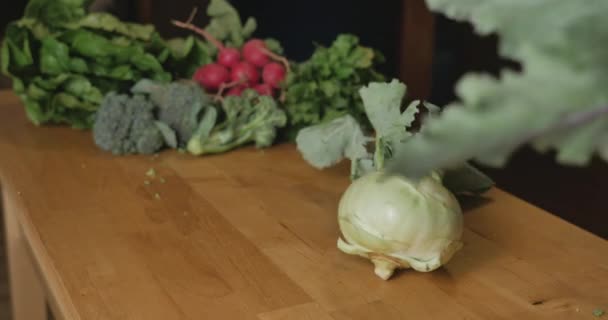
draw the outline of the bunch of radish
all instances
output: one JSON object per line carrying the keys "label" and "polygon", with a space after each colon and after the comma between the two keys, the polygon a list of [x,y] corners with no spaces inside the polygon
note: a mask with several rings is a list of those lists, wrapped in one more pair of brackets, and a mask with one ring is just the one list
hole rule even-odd
{"label": "bunch of radish", "polygon": [[278,55],[267,48],[266,43],[260,39],[252,39],[247,41],[240,50],[236,48],[226,47],[205,30],[192,25],[189,18],[188,22],[172,21],[177,26],[191,30],[202,36],[210,43],[216,47],[218,51],[216,62],[201,66],[193,76],[193,80],[200,84],[207,92],[215,94],[219,97],[233,95],[239,96],[246,89],[250,88],[255,90],[261,95],[266,95],[276,97],[280,89],[282,81],[285,79],[289,66],[287,59]]}
{"label": "bunch of radish", "polygon": [[202,66],[195,73],[193,77],[207,92],[213,92],[228,95],[240,95],[242,91],[248,88],[254,89],[261,95],[275,96],[275,95],[286,75],[286,69],[282,64],[272,60],[269,54],[264,41],[257,39],[252,39],[245,43],[241,50],[234,48],[227,48],[223,47],[219,48],[216,62]]}

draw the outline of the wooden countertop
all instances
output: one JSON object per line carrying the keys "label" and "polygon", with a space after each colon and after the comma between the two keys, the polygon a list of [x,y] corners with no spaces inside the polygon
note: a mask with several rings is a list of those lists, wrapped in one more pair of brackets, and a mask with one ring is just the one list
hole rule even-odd
{"label": "wooden countertop", "polygon": [[[484,203],[466,204],[464,247],[447,266],[429,274],[405,270],[386,282],[376,277],[369,261],[341,253],[335,246],[339,233],[336,214],[337,201],[349,183],[347,166],[318,172],[303,161],[291,144],[260,151],[248,148],[222,155],[197,158],[171,151],[155,156],[114,157],[95,148],[89,133],[62,127],[35,127],[25,119],[21,103],[9,91],[0,94],[0,175],[7,213],[17,219],[40,274],[53,310],[65,319],[256,319],[260,320],[299,319],[593,319],[594,308],[608,309],[608,242],[495,188]],[[151,167],[158,173],[154,180],[145,175]]]}

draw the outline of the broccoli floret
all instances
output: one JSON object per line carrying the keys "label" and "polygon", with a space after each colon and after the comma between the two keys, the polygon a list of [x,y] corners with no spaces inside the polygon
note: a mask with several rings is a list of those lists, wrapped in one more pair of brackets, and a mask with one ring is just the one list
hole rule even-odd
{"label": "broccoli floret", "polygon": [[196,132],[187,145],[188,151],[195,155],[221,153],[249,143],[255,143],[256,147],[261,148],[271,146],[277,134],[277,128],[285,126],[287,121],[286,113],[279,108],[275,100],[268,96],[259,96],[254,90],[248,89],[239,97],[235,96],[229,96],[223,99],[222,108],[225,113],[225,120],[221,123],[216,125],[217,112],[212,108],[207,109]]}
{"label": "broccoli floret", "polygon": [[179,81],[166,84],[157,83],[149,80],[141,80],[131,90],[136,93],[144,93],[149,94],[150,98],[158,107],[158,120],[164,123],[176,132],[179,147],[184,147],[193,135],[199,123],[198,119],[201,112],[204,108],[212,103],[212,99],[202,90],[198,84],[192,81],[186,80]]}
{"label": "broccoli floret", "polygon": [[95,143],[103,150],[111,152],[116,155],[135,154],[152,154],[162,149],[165,145],[166,138],[156,122],[154,114],[155,106],[147,99],[144,96],[136,95],[132,97],[122,94],[117,94],[112,92],[107,94],[104,98],[96,114],[93,129],[93,135]]}

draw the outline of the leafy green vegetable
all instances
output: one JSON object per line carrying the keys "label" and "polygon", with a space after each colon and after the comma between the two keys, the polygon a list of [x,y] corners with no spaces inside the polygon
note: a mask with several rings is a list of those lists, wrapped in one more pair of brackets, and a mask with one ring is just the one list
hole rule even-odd
{"label": "leafy green vegetable", "polygon": [[92,103],[97,104],[101,103],[103,96],[100,90],[99,90],[94,86],[91,83],[87,78],[80,76],[72,76],[66,80],[63,86],[65,92],[79,97],[84,101]]}
{"label": "leafy green vegetable", "polygon": [[418,111],[417,105],[420,103],[415,100],[402,114],[401,109],[402,101],[406,93],[406,89],[405,85],[395,80],[388,84],[380,83],[372,83],[368,86],[360,89],[360,94],[362,98],[366,113],[375,131],[376,137],[376,151],[374,155],[374,160],[376,168],[380,169],[384,168],[385,159],[391,155],[393,147],[410,136],[410,133],[406,130],[413,122]]}
{"label": "leafy green vegetable", "polygon": [[[382,171],[385,165],[385,161],[390,160],[394,147],[414,136],[407,129],[412,125],[419,110],[419,105],[423,106],[432,113],[436,111],[433,105],[416,101],[412,103],[402,112],[401,107],[406,91],[406,86],[398,81],[394,80],[389,83],[380,83],[374,82],[359,90],[367,114],[375,132],[375,138],[367,137],[361,127],[351,115],[345,115],[330,122],[307,127],[299,132],[296,141],[299,150],[305,160],[315,167],[321,169],[331,166],[346,158],[351,159],[351,179],[356,179],[374,170]],[[443,172],[446,187],[455,193],[483,193],[494,184],[491,179],[467,163],[462,163],[457,167],[449,168]],[[368,151],[369,142],[374,141],[375,150],[373,154]]]}
{"label": "leafy green vegetable", "polygon": [[294,65],[293,71],[289,76],[285,85],[286,93],[285,107],[289,116],[288,138],[292,139],[301,128],[329,121],[348,114],[352,115],[364,128],[369,128],[369,123],[365,115],[362,100],[357,91],[363,86],[370,82],[383,80],[383,76],[373,69],[376,64],[383,61],[382,54],[372,49],[359,45],[359,40],[355,35],[343,34],[338,36],[329,48],[319,46],[308,61]]}
{"label": "leafy green vegetable", "polygon": [[33,66],[34,61],[30,46],[30,36],[28,30],[22,29],[18,27],[13,23],[12,23],[7,26],[2,52],[3,55],[2,60],[2,70],[5,74],[10,75],[11,69],[15,72],[21,72],[27,70],[26,68]]}
{"label": "leafy green vegetable", "polygon": [[218,40],[232,47],[241,47],[246,39],[250,37],[257,27],[256,19],[249,17],[243,25],[240,16],[237,10],[231,6],[229,2],[225,0],[211,0],[207,9],[207,14],[210,18],[210,22],[206,29],[209,32]]}
{"label": "leafy green vegetable", "polygon": [[347,158],[354,162],[362,158],[372,159],[365,147],[371,139],[365,136],[360,126],[354,118],[350,115],[345,115],[332,121],[301,129],[296,138],[297,147],[304,158],[315,167],[321,169],[333,166],[345,158]]}
{"label": "leafy green vegetable", "polygon": [[40,50],[40,72],[51,75],[56,75],[69,72],[71,68],[70,64],[69,47],[65,44],[52,37],[42,39],[42,46]]}
{"label": "leafy green vegetable", "polygon": [[93,0],[30,0],[25,10],[24,17],[35,19],[50,27],[55,27],[81,19],[86,15],[86,10]]}
{"label": "leafy green vegetable", "polygon": [[192,36],[185,38],[177,38],[169,40],[167,43],[171,53],[171,58],[167,64],[169,70],[181,70],[180,74],[188,75],[189,79],[200,66],[213,62],[213,57],[214,51],[213,47]]}
{"label": "leafy green vegetable", "polygon": [[1,56],[0,65],[2,73],[11,77],[14,91],[22,98],[29,120],[38,125],[49,123],[68,124],[76,128],[91,128],[94,116],[104,94],[111,92],[125,92],[139,80],[144,78],[167,83],[175,78],[190,78],[198,66],[210,62],[212,57],[208,46],[195,39],[184,40],[185,46],[176,45],[180,40],[164,41],[152,26],[124,22],[107,13],[86,13],[90,1],[80,0],[30,0],[21,19],[9,24],[0,50]]}
{"label": "leafy green vegetable", "polygon": [[151,41],[156,31],[153,25],[145,25],[123,22],[111,14],[100,12],[92,13],[85,16],[80,20],[62,25],[67,29],[79,29],[83,28],[109,32],[125,36],[130,39],[136,39],[146,41]]}
{"label": "leafy green vegetable", "polygon": [[566,0],[510,1],[467,1],[427,0],[430,7],[455,19],[471,21],[480,34],[496,33],[500,40],[499,52],[504,57],[521,62],[522,72],[504,70],[498,79],[484,74],[471,73],[465,76],[456,86],[460,100],[446,107],[441,116],[428,120],[421,132],[397,148],[395,157],[388,166],[389,170],[413,176],[422,176],[428,171],[451,166],[472,158],[486,165],[498,167],[504,166],[513,152],[524,144],[530,144],[542,153],[555,148],[558,162],[567,165],[586,165],[595,154],[608,161],[608,91],[606,85],[608,78],[608,48],[597,44],[608,41],[608,30],[605,17],[608,12],[608,1],[594,0],[584,5]]}
{"label": "leafy green vegetable", "polygon": [[372,83],[367,87],[364,87],[359,91],[368,117],[377,134],[387,139],[399,141],[407,136],[406,126],[408,126],[413,122],[415,113],[417,112],[417,108],[410,108],[406,109],[405,113],[401,114],[401,104],[406,91],[405,85],[395,80],[388,84]]}
{"label": "leafy green vegetable", "polygon": [[267,49],[277,54],[282,55],[284,52],[284,50],[281,44],[277,39],[272,38],[268,38],[264,40],[264,41],[266,45]]}
{"label": "leafy green vegetable", "polygon": [[274,99],[268,96],[259,96],[253,89],[248,89],[240,96],[227,96],[222,103],[222,107],[225,118],[221,123],[215,123],[218,118],[215,108],[207,108],[196,132],[187,145],[188,151],[195,155],[209,154],[226,152],[249,143],[254,143],[256,147],[261,148],[271,146],[277,134],[277,129],[286,125],[287,119],[285,112],[281,110]]}

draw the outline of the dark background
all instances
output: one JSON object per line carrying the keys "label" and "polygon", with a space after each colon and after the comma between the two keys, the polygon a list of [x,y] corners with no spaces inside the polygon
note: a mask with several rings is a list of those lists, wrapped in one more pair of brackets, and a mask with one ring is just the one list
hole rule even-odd
{"label": "dark background", "polygon": [[[303,61],[314,49],[314,43],[328,44],[340,33],[347,32],[357,34],[364,45],[375,47],[384,53],[388,61],[379,69],[389,77],[399,77],[404,57],[402,41],[409,41],[416,49],[416,41],[424,41],[430,30],[423,24],[418,32],[415,24],[403,33],[404,16],[408,12],[403,8],[407,0],[363,1],[333,0],[286,1],[282,0],[232,0],[233,4],[237,7],[243,17],[254,16],[258,21],[258,36],[276,38],[281,41],[289,58]],[[608,165],[599,161],[586,168],[573,168],[557,166],[552,154],[541,155],[525,148],[516,153],[507,167],[499,170],[482,168],[497,181],[498,186],[573,223],[602,237],[608,238],[608,213],[602,200],[607,193]],[[433,14],[434,25],[430,32],[434,46],[432,57],[431,80],[428,84],[431,102],[441,105],[454,99],[453,86],[463,73],[474,70],[495,73],[503,67],[518,67],[513,64],[498,58],[496,54],[496,39],[492,37],[481,38],[474,35],[469,25],[451,21]],[[142,6],[142,1],[127,1],[121,0],[108,10],[127,20],[153,22],[165,37],[182,36],[187,32],[171,26],[169,19],[185,19],[194,5],[205,8],[205,1],[174,1],[152,0],[149,7]],[[10,8],[6,6],[0,11],[0,27],[4,28],[7,22],[21,16],[26,1],[11,1]],[[204,26],[205,17],[202,13],[195,22]],[[9,85],[5,80],[0,80],[0,87]],[[425,98],[418,96],[411,98]]]}

